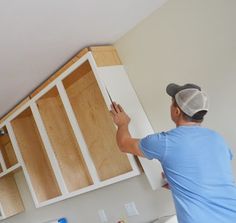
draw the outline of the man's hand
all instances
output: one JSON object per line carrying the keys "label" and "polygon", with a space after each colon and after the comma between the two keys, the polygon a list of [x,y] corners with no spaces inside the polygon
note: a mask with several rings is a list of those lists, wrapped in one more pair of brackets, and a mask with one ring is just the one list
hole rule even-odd
{"label": "man's hand", "polygon": [[115,103],[114,101],[112,105],[111,104],[111,109],[110,113],[111,112],[114,123],[119,127],[124,126],[128,126],[128,125],[130,121],[130,120],[129,116],[125,113],[123,109],[120,105]]}

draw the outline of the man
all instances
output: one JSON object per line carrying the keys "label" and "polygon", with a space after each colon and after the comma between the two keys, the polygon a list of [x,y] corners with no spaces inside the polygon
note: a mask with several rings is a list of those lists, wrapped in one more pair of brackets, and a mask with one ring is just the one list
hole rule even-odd
{"label": "man", "polygon": [[157,133],[146,137],[140,140],[132,138],[129,132],[128,127],[130,119],[124,111],[121,106],[114,103],[111,110],[114,121],[118,128],[117,133],[117,142],[119,147],[122,152],[130,153],[150,159],[158,159],[161,163],[172,193],[179,223],[236,223],[236,188],[231,168],[231,163],[232,155],[227,145],[222,137],[215,132],[209,129],[201,127],[201,123],[208,110],[208,102],[206,94],[202,92],[199,86],[192,84],[186,84],[182,86],[175,84],[169,84],[166,89],[168,95],[172,97],[171,109],[170,110],[172,120],[176,124],[176,128],[166,132]]}

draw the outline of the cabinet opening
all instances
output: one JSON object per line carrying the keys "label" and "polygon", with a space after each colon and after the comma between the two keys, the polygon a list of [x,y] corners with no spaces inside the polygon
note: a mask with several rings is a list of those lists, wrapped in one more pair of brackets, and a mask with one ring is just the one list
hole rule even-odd
{"label": "cabinet opening", "polygon": [[1,129],[0,142],[0,148],[5,164],[7,169],[13,166],[18,163],[13,147],[9,137],[8,132],[5,126]]}
{"label": "cabinet opening", "polygon": [[130,163],[126,154],[120,152],[116,142],[116,129],[114,125],[109,112],[91,67],[88,61],[86,61],[62,81],[65,88],[71,104],[80,128],[99,176],[101,180],[105,180],[128,172],[132,170]]}
{"label": "cabinet opening", "polygon": [[9,217],[15,215],[24,211],[24,207],[18,187],[15,180],[14,175],[12,172],[11,174],[5,175],[5,176],[0,178],[0,201],[2,208],[3,213],[4,211],[4,217]]}
{"label": "cabinet opening", "polygon": [[56,87],[54,87],[48,92],[44,95],[36,102],[39,109],[40,114],[42,118],[55,154],[59,164],[61,171],[67,187],[70,192],[74,191],[92,184],[93,183],[90,176],[86,165],[82,155],[78,144],[68,118],[58,91]]}
{"label": "cabinet opening", "polygon": [[38,201],[41,202],[54,198],[61,195],[61,193],[54,174],[49,160],[46,151],[35,122],[31,109],[27,108],[14,119],[11,122],[19,147],[22,156],[27,170],[31,180],[33,188],[37,197]]}

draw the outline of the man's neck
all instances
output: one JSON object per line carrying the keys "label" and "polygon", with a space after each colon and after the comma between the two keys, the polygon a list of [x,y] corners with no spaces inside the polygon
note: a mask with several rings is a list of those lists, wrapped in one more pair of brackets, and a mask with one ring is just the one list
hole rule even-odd
{"label": "man's neck", "polygon": [[176,123],[176,127],[183,126],[199,126],[202,124],[198,122],[190,122],[182,120],[181,120],[177,122]]}

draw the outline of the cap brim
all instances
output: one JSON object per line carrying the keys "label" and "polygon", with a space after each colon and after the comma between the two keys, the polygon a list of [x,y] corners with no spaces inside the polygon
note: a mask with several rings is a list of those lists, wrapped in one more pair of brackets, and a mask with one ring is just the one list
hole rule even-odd
{"label": "cap brim", "polygon": [[189,88],[198,89],[200,92],[201,90],[202,89],[198,86],[194,84],[190,83],[188,83],[184,85],[183,86],[172,83],[171,83],[166,87],[166,91],[169,96],[174,97],[175,97],[176,94],[180,91],[186,89],[191,89]]}
{"label": "cap brim", "polygon": [[170,84],[166,87],[166,92],[169,96],[174,97],[177,92],[179,91],[180,87],[179,85],[172,83]]}

